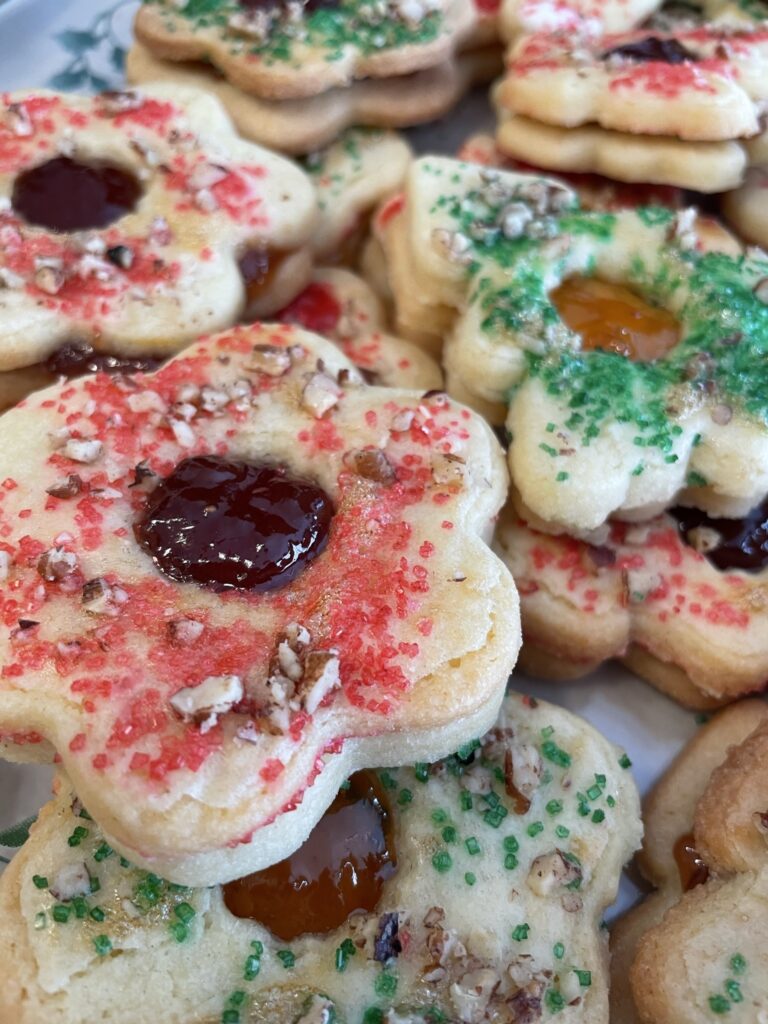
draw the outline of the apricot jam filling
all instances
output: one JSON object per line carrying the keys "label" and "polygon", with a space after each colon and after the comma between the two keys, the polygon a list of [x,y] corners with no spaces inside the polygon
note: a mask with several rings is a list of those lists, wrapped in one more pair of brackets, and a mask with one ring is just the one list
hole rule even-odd
{"label": "apricot jam filling", "polygon": [[290,941],[305,933],[327,934],[342,925],[353,911],[373,912],[377,907],[385,882],[394,875],[397,866],[391,814],[384,789],[374,772],[361,771],[351,777],[302,846],[291,856],[271,867],[224,885],[225,904],[236,917],[257,920],[281,940]]}
{"label": "apricot jam filling", "polygon": [[13,210],[28,224],[45,228],[54,232],[73,232],[103,228],[134,210],[142,195],[142,188],[137,178],[125,169],[103,162],[80,162],[65,156],[59,156],[21,173],[16,179],[11,198]]}
{"label": "apricot jam filling", "polygon": [[136,539],[162,573],[179,582],[193,582],[216,591],[237,589],[262,592],[288,585],[325,548],[334,508],[328,495],[314,483],[291,476],[284,467],[236,461],[217,456],[195,456],[184,460],[150,492],[144,514],[134,527]]}
{"label": "apricot jam filling", "polygon": [[238,266],[245,287],[247,303],[251,304],[269,292],[281,267],[292,254],[291,252],[272,249],[265,247],[254,246],[243,251],[238,259]]}
{"label": "apricot jam filling", "polygon": [[564,323],[581,337],[581,348],[588,351],[595,350],[611,351],[636,362],[651,362],[664,356],[680,341],[681,329],[675,317],[667,311],[650,305],[629,288],[592,277],[575,276],[567,279],[551,292],[550,298]]}
{"label": "apricot jam filling", "polygon": [[678,870],[683,891],[687,891],[707,881],[709,874],[708,868],[695,847],[693,833],[688,833],[679,837],[674,844],[673,853]]}

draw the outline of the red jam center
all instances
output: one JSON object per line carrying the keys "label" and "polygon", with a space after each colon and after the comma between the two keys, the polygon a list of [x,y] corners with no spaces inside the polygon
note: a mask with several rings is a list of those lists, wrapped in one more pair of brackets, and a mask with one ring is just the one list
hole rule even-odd
{"label": "red jam center", "polygon": [[703,553],[710,563],[722,571],[737,570],[748,572],[759,572],[768,567],[768,496],[744,518],[711,518],[701,510],[681,506],[671,509],[671,514],[676,520],[683,540]]}
{"label": "red jam center", "polygon": [[61,155],[20,174],[15,182],[11,200],[14,211],[28,223],[57,232],[73,232],[105,227],[134,210],[142,194],[141,185],[132,174],[118,167],[104,163],[83,163]]}
{"label": "red jam center", "polygon": [[561,318],[568,327],[581,336],[582,350],[608,350],[635,361],[649,362],[662,357],[678,343],[680,330],[676,319],[667,311],[650,305],[628,288],[595,278],[573,277],[566,280],[551,292],[550,297]]}
{"label": "red jam center", "polygon": [[383,787],[373,773],[362,771],[351,777],[347,788],[341,790],[333,803],[302,846],[288,858],[269,868],[223,886],[225,903],[234,916],[257,920],[282,940],[289,941],[305,933],[327,934],[342,925],[354,910],[375,911],[385,883],[397,871],[391,817]]}
{"label": "red jam center", "polygon": [[682,888],[686,891],[706,882],[709,876],[708,868],[695,847],[693,834],[689,833],[680,836],[674,844],[673,853],[678,869]]}
{"label": "red jam center", "polygon": [[49,357],[45,364],[45,369],[56,376],[75,377],[91,373],[128,374],[154,371],[160,364],[160,360],[150,356],[125,357],[96,351],[88,342],[71,342],[62,346]]}
{"label": "red jam center", "polygon": [[654,36],[649,36],[638,41],[621,45],[607,51],[601,55],[602,61],[611,56],[623,58],[633,62],[659,62],[672,65],[698,61],[698,57],[675,39],[662,38]]}
{"label": "red jam center", "polygon": [[214,456],[196,456],[182,461],[149,495],[145,512],[134,528],[137,541],[152,558],[161,572],[178,582],[193,582],[217,591],[236,589],[264,592],[289,584],[325,547],[333,514],[331,499],[318,485],[289,476],[283,467],[242,462]]}

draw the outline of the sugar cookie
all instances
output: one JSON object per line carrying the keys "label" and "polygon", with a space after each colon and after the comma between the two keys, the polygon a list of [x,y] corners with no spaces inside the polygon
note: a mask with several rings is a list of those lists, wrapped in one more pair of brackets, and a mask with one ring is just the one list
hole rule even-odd
{"label": "sugar cookie", "polygon": [[0,593],[6,630],[0,638],[0,731],[13,758],[13,734],[34,732],[54,746],[82,801],[122,853],[175,881],[207,885],[276,861],[300,843],[333,797],[344,775],[361,766],[440,756],[492,725],[520,644],[517,596],[509,573],[484,543],[507,489],[503,453],[486,423],[441,395],[368,386],[337,347],[297,327],[254,325],[208,338],[148,376],[93,376],[39,392],[0,418]]}
{"label": "sugar cookie", "polygon": [[743,258],[703,250],[698,243],[694,212],[651,207],[603,212],[579,210],[575,192],[556,182],[430,156],[412,164],[395,227],[384,235],[390,280],[398,310],[415,323],[437,323],[448,335],[444,356],[449,391],[492,415],[508,404],[509,460],[513,479],[527,508],[557,529],[578,533],[596,529],[612,514],[645,519],[681,498],[720,514],[743,515],[768,493],[768,382],[761,383],[768,337],[767,257],[759,252]]}
{"label": "sugar cookie", "polygon": [[[600,916],[616,892],[621,866],[640,842],[637,794],[620,752],[584,722],[560,708],[509,695],[494,730],[443,762],[355,775],[289,865],[310,882],[301,888],[287,879],[289,864],[223,887],[183,890],[121,863],[92,821],[80,817],[66,788],[42,813],[30,839],[0,880],[0,941],[6,953],[0,972],[0,1019],[26,1024],[40,1021],[87,1024],[107,1013],[116,1024],[267,1020],[272,1024],[358,1022],[474,1024],[482,1020],[595,1022],[607,1020],[607,958]],[[328,880],[338,875],[350,880],[340,891]]]}
{"label": "sugar cookie", "polygon": [[126,357],[162,357],[173,353],[202,332],[232,325],[247,311],[254,315],[273,313],[300,292],[312,269],[308,244],[316,219],[316,199],[309,178],[293,163],[238,138],[218,101],[198,91],[159,84],[142,90],[83,97],[45,92],[5,94],[0,106],[0,372],[31,369],[71,341],[86,342],[100,353]]}
{"label": "sugar cookie", "polygon": [[768,205],[766,201],[768,194],[768,166],[752,168],[748,171],[743,186],[723,196],[723,213],[744,238],[768,249]]}
{"label": "sugar cookie", "polygon": [[524,34],[544,32],[550,33],[621,32],[630,30],[640,24],[660,6],[659,0],[568,0],[564,3],[557,0],[501,0],[499,15],[499,31],[503,39],[511,41]]}
{"label": "sugar cookie", "polygon": [[611,939],[612,961],[611,1021],[617,1024],[707,1024],[720,1019],[746,1024],[760,1021],[768,1010],[768,930],[765,923],[768,900],[768,869],[764,822],[764,796],[768,772],[768,704],[754,700],[741,702],[717,714],[681,752],[644,803],[646,832],[639,866],[657,890],[615,925]]}

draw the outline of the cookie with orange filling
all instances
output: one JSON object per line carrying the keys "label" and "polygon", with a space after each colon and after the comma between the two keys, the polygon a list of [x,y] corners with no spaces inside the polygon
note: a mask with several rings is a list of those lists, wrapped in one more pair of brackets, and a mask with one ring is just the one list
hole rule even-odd
{"label": "cookie with orange filling", "polygon": [[722,1019],[739,1022],[759,1021],[768,1008],[766,994],[768,870],[765,835],[765,788],[768,775],[768,709],[763,701],[750,700],[736,704],[719,713],[689,742],[646,799],[644,809],[645,835],[638,865],[656,890],[615,924],[611,937],[612,958],[611,1021],[623,1024],[703,1024]]}
{"label": "cookie with orange filling", "polygon": [[84,1024],[107,1012],[117,1024],[268,1020],[274,1024],[329,1024],[333,1021],[426,1024],[437,1019],[467,1024],[483,1021],[607,1021],[607,948],[600,916],[615,896],[621,867],[639,843],[638,796],[621,752],[580,719],[559,708],[509,694],[494,729],[441,762],[353,774],[302,847],[278,865],[222,886],[200,889],[176,887],[121,860],[73,798],[63,779],[59,796],[43,810],[29,840],[0,880],[0,940],[8,954],[0,971],[0,1017],[27,1024],[41,1020]]}
{"label": "cookie with orange filling", "polygon": [[0,399],[6,405],[30,386],[94,365],[106,371],[147,370],[204,332],[230,326],[245,315],[268,315],[293,298],[308,280],[312,261],[309,243],[316,219],[316,199],[310,179],[291,162],[238,138],[218,101],[199,91],[160,85],[145,89],[83,97],[45,92],[4,94],[0,99]]}
{"label": "cookie with orange filling", "polygon": [[[256,325],[209,337],[147,376],[90,376],[39,392],[0,419],[0,593],[6,631],[0,639],[0,728],[8,757],[58,754],[81,799],[113,844],[132,860],[182,883],[210,884],[277,861],[303,840],[348,773],[358,767],[437,757],[491,726],[519,647],[518,603],[511,576],[486,543],[507,488],[503,453],[486,423],[442,394],[369,386],[337,346],[291,324]],[[17,744],[15,737],[33,732],[42,743]]]}
{"label": "cookie with orange filling", "polygon": [[[513,480],[526,506],[555,531],[583,534],[600,527],[612,514],[628,519],[648,518],[678,501],[692,503],[714,514],[740,516],[760,502],[768,491],[768,413],[763,353],[768,347],[768,292],[764,286],[768,262],[760,251],[745,257],[706,251],[697,236],[695,212],[653,206],[605,211],[581,210],[574,191],[556,181],[431,156],[413,163],[403,197],[379,213],[376,225],[389,218],[382,237],[400,330],[436,347],[445,336],[443,359],[450,393],[478,407],[496,423],[504,422],[510,435],[509,462]],[[432,326],[426,340],[418,329]]]}

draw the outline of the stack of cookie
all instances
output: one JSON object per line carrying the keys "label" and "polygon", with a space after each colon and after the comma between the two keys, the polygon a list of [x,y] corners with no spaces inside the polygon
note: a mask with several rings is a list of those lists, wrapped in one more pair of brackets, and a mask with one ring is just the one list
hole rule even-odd
{"label": "stack of cookie", "polygon": [[446,113],[472,84],[490,81],[501,69],[494,16],[468,0],[287,0],[217,0],[205,4],[156,0],[141,6],[135,25],[137,40],[128,56],[127,75],[133,83],[167,81],[205,88],[219,97],[244,136],[286,153],[306,153],[326,144],[350,125],[401,127],[431,120]]}
{"label": "stack of cookie", "polygon": [[719,192],[739,186],[749,163],[758,161],[754,140],[763,129],[761,118],[768,91],[768,24],[750,3],[737,7],[726,0],[682,21],[664,18],[638,29],[631,7],[620,5],[628,20],[621,28],[584,23],[569,31],[527,33],[515,39],[508,53],[506,75],[494,94],[499,113],[498,144],[505,153],[553,171],[598,172],[623,181],[668,184],[704,192]]}

